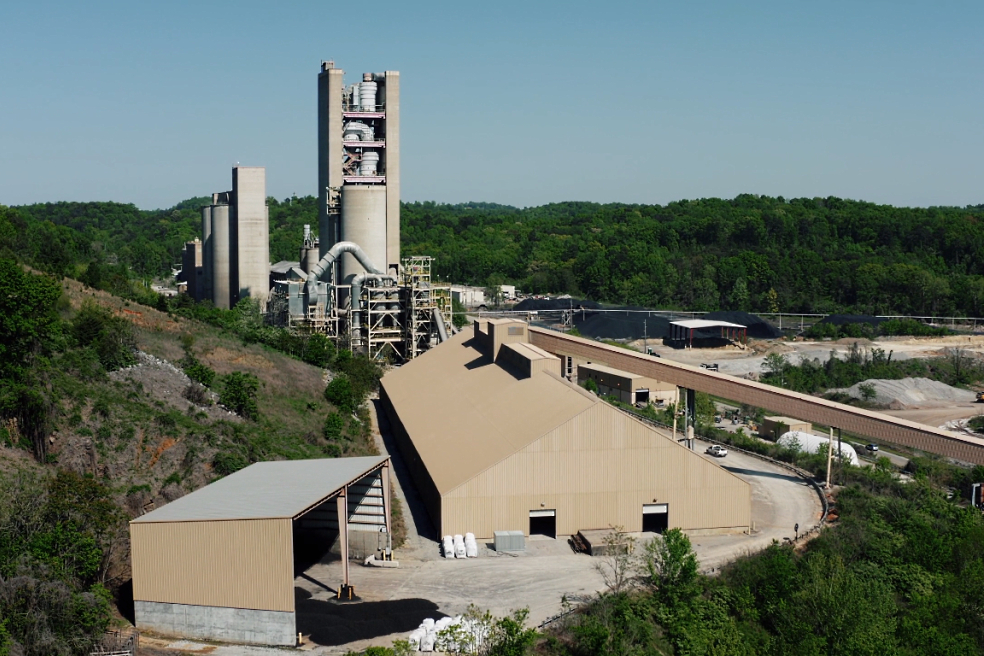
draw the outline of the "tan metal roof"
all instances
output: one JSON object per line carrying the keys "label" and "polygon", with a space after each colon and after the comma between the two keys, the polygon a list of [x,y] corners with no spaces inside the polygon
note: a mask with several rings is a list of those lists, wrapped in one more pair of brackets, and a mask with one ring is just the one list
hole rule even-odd
{"label": "tan metal roof", "polygon": [[642,374],[638,374],[621,370],[601,364],[591,363],[584,364],[579,364],[578,367],[584,369],[612,375],[628,379],[645,378]]}
{"label": "tan metal roof", "polygon": [[[538,438],[599,402],[597,398],[549,373],[539,373],[528,378],[518,378],[473,346],[473,327],[467,327],[448,341],[384,376],[382,385],[439,492],[445,493],[520,450]],[[523,343],[521,347],[531,353],[549,355],[537,347]]]}
{"label": "tan metal roof", "polygon": [[256,463],[136,519],[131,523],[293,518],[332,495],[346,485],[360,479],[387,461],[389,456],[364,457],[262,462]]}

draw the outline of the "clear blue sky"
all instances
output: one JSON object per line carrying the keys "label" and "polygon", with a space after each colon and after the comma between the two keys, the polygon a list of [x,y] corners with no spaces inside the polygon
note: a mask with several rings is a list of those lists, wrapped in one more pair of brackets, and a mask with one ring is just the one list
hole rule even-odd
{"label": "clear blue sky", "polygon": [[401,71],[403,196],[405,200],[488,201],[524,206],[569,200],[663,203],[683,198],[728,197],[747,192],[791,197],[832,195],[902,206],[984,204],[984,2],[885,1],[767,2],[399,2],[94,2],[5,2],[0,10],[0,204],[62,200],[115,200],[153,209],[228,188],[232,164],[267,166],[269,195],[316,194],[316,79],[321,59],[334,59],[352,82],[364,71]]}

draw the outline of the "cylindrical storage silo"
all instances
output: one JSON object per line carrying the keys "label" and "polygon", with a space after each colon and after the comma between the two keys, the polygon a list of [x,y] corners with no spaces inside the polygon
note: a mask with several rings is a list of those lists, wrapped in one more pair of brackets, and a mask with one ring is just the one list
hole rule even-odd
{"label": "cylindrical storage silo", "polygon": [[212,206],[206,206],[202,208],[202,256],[203,268],[202,287],[200,291],[200,296],[197,300],[212,299],[212,240],[211,236],[212,230]]}
{"label": "cylindrical storage silo", "polygon": [[299,258],[301,269],[307,274],[309,274],[314,266],[320,259],[318,246],[301,246]]}
{"label": "cylindrical storage silo", "polygon": [[212,205],[211,210],[212,226],[211,230],[212,250],[212,300],[215,307],[223,309],[230,309],[230,291],[232,258],[231,257],[230,209],[228,205]]}
{"label": "cylindrical storage silo", "polygon": [[380,158],[379,154],[377,152],[369,151],[363,153],[362,158],[360,162],[359,173],[360,176],[377,176],[378,165]]}
{"label": "cylindrical storage silo", "polygon": [[363,111],[371,112],[376,110],[376,102],[377,82],[365,81],[359,84],[359,101]]}
{"label": "cylindrical storage silo", "polygon": [[[386,259],[386,187],[381,185],[376,186],[364,185],[344,185],[341,192],[341,231],[340,240],[353,242],[359,245],[377,269],[385,272],[387,264]],[[343,284],[350,284],[352,276],[365,271],[353,255],[346,253],[341,256],[339,274]]]}

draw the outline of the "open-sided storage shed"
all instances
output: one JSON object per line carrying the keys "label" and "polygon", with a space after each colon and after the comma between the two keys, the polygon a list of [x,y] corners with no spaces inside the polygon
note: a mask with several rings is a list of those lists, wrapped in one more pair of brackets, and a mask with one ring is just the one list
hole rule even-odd
{"label": "open-sided storage shed", "polygon": [[[389,457],[370,457],[268,462],[254,464],[130,522],[133,589],[137,627],[170,635],[270,645],[294,645],[296,640],[294,577],[311,550],[326,552],[338,540],[343,559],[347,563],[349,531],[389,532]],[[337,522],[343,512],[347,521]]]}

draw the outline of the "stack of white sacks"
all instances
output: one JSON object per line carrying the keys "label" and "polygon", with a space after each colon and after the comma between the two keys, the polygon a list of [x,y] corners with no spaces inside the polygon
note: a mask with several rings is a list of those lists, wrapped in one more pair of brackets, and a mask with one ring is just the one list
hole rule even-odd
{"label": "stack of white sacks", "polygon": [[[473,652],[482,646],[487,633],[487,627],[477,621],[465,619],[461,616],[442,618],[436,621],[430,618],[424,620],[420,626],[409,635],[409,642],[412,650],[423,652],[432,652],[436,650],[447,652],[462,651]],[[453,635],[460,637],[466,644],[461,645],[455,644]],[[457,631],[447,631],[455,627]]]}
{"label": "stack of white sacks", "polygon": [[453,536],[449,535],[444,536],[442,542],[442,549],[445,558],[474,558],[478,557],[478,546],[474,534],[470,533],[466,533],[464,537],[459,534]]}

